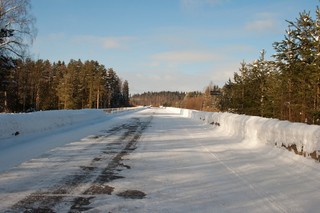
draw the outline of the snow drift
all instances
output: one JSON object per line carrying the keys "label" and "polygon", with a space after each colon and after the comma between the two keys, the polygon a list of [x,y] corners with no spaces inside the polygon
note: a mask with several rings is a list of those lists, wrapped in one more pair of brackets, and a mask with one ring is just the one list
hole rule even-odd
{"label": "snow drift", "polygon": [[24,134],[41,132],[77,123],[90,120],[93,120],[106,115],[106,113],[102,110],[88,110],[67,110],[43,111],[30,113],[8,114],[0,114],[0,138],[6,138],[10,137],[15,134]]}
{"label": "snow drift", "polygon": [[301,123],[294,123],[286,121],[281,121],[277,119],[271,119],[254,116],[239,115],[230,113],[210,112],[205,112],[193,110],[174,108],[170,108],[171,112],[180,113],[182,116],[199,120],[212,125],[219,126],[220,131],[226,134],[235,136],[243,139],[244,140],[256,143],[262,143],[280,146],[291,147],[295,145],[298,152],[303,153],[310,154],[315,152],[317,156],[320,149],[320,126],[314,125],[309,125]]}
{"label": "snow drift", "polygon": [[92,109],[70,110],[61,110],[43,111],[28,113],[6,114],[0,114],[0,139],[3,139],[11,137],[15,135],[34,133],[37,133],[55,129],[60,127],[69,126],[83,122],[89,122],[106,116],[106,113],[113,113],[131,109],[138,109],[136,108],[117,108],[115,109]]}

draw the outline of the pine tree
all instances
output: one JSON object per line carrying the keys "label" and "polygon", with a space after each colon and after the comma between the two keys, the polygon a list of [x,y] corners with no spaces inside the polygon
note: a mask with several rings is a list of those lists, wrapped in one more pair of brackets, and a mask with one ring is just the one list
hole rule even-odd
{"label": "pine tree", "polygon": [[121,82],[119,78],[115,72],[111,67],[110,70],[109,68],[106,75],[106,79],[107,97],[108,107],[118,107],[120,106],[121,90]]}
{"label": "pine tree", "polygon": [[318,51],[315,45],[314,47],[315,31],[315,23],[310,14],[304,11],[299,16],[295,21],[288,21],[289,25],[284,41],[274,43],[274,47],[277,53],[275,55],[277,65],[280,69],[282,74],[282,87],[284,91],[284,105],[288,110],[286,119],[293,121],[307,122],[310,117],[310,113],[309,106],[312,105],[312,100],[310,104],[310,99],[313,95],[313,89],[312,88],[317,87],[317,80],[318,70],[314,64]]}
{"label": "pine tree", "polygon": [[122,89],[123,104],[124,106],[128,106],[130,105],[129,102],[129,84],[127,80],[126,80],[123,82]]}
{"label": "pine tree", "polygon": [[59,96],[63,96],[63,94],[59,93],[59,87],[63,86],[59,84],[64,81],[64,74],[68,73],[67,72],[67,68],[65,62],[59,61],[57,63],[53,63],[52,69],[53,75],[52,89],[53,91],[51,92],[55,94],[53,95],[55,96],[51,97],[52,104],[53,102],[54,109],[63,109],[63,108],[60,103],[61,99]]}

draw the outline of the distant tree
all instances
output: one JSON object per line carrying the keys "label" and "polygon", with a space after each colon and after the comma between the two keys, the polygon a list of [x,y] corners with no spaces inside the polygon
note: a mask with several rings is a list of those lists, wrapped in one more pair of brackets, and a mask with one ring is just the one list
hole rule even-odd
{"label": "distant tree", "polygon": [[202,93],[197,91],[193,91],[195,92],[190,92],[186,93],[184,98],[181,104],[181,107],[184,108],[188,109],[201,110],[203,109],[204,97]]}
{"label": "distant tree", "polygon": [[162,92],[146,92],[141,94],[137,94],[133,95],[130,99],[130,102],[134,105],[144,105],[161,106],[178,107],[182,107],[182,103],[184,98],[185,98],[185,94],[186,93],[182,92],[160,91]]}
{"label": "distant tree", "polygon": [[220,88],[216,85],[213,84],[213,82],[210,82],[210,83],[205,89],[203,96],[202,110],[207,111],[219,111],[220,109],[220,92],[221,94]]}
{"label": "distant tree", "polygon": [[53,109],[63,109],[63,108],[60,102],[62,98],[60,97],[63,96],[59,90],[60,88],[61,90],[62,85],[60,85],[64,78],[65,73],[67,73],[67,67],[65,63],[66,62],[60,61],[56,62],[54,62],[52,66],[52,74],[53,78],[52,87],[52,93],[55,94],[51,96],[51,100],[53,107],[54,105]]}
{"label": "distant tree", "polygon": [[129,106],[129,84],[127,80],[126,80],[123,82],[122,89],[123,105],[125,106]]}
{"label": "distant tree", "polygon": [[105,86],[107,90],[106,94],[107,98],[107,107],[111,107],[112,108],[121,106],[122,99],[121,88],[121,81],[117,74],[116,73],[112,68],[107,69]]}
{"label": "distant tree", "polygon": [[78,94],[82,94],[81,93],[79,88],[81,88],[79,75],[83,64],[82,64],[81,60],[75,61],[77,60],[70,60],[66,68],[62,78],[59,83],[57,90],[60,103],[60,107],[58,108],[67,109],[77,109],[81,108],[81,96]]}

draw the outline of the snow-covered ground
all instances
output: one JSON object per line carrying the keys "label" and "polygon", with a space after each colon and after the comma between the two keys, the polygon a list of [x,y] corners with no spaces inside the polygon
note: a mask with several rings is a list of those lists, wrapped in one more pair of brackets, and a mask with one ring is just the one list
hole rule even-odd
{"label": "snow-covered ground", "polygon": [[42,112],[11,114],[0,114],[0,172],[10,168],[39,155],[51,149],[80,139],[90,134],[105,125],[106,121],[112,120],[116,117],[137,110],[142,109],[138,107],[129,109],[110,111],[92,109],[78,110],[40,111]]}
{"label": "snow-covered ground", "polygon": [[254,116],[250,116],[227,113],[204,112],[193,110],[174,108],[169,108],[170,111],[181,114],[182,116],[202,121],[208,124],[214,125],[218,125],[220,132],[229,135],[233,134],[242,139],[254,143],[259,143],[281,146],[283,145],[287,147],[295,144],[298,152],[306,152],[307,155],[316,152],[320,150],[320,125],[309,125],[301,123],[294,123],[286,121],[281,121],[277,119],[271,119]]}
{"label": "snow-covered ground", "polygon": [[[75,212],[79,211],[96,212],[318,212],[320,205],[318,201],[320,194],[320,170],[319,163],[274,146],[275,142],[265,140],[277,139],[282,143],[289,140],[285,129],[293,128],[295,136],[290,139],[303,142],[305,147],[309,139],[316,140],[319,131],[317,126],[303,126],[295,124],[283,124],[279,121],[227,114],[212,114],[171,108],[163,109],[153,108],[110,115],[104,114],[63,127],[47,128],[43,131],[25,132],[21,128],[19,136],[7,135],[7,139],[0,139],[1,143],[0,159],[2,171],[0,175],[0,211],[15,212],[28,211]],[[33,153],[19,164],[13,160],[28,151]],[[303,140],[299,138],[297,131],[301,132]],[[274,132],[268,133],[268,125]],[[30,125],[37,121],[29,119]],[[310,142],[317,144],[319,140]],[[289,125],[296,125],[296,129],[292,127]],[[281,133],[275,133],[278,128]],[[311,148],[318,149],[317,145]],[[12,154],[6,157],[7,152]],[[16,129],[10,129],[10,133]]]}

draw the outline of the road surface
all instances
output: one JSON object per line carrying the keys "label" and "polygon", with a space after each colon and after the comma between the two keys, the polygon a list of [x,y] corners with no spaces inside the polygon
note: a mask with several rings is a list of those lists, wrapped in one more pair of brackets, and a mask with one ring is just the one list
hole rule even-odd
{"label": "road surface", "polygon": [[239,139],[236,135],[228,135],[220,131],[218,126],[204,124],[200,121],[185,118],[166,109],[151,108],[136,112],[132,112],[98,125],[95,132],[77,141],[73,141],[63,146],[59,146],[0,174],[0,212],[7,212],[261,212],[318,212],[320,208],[320,179],[319,164],[310,160],[278,148]]}

